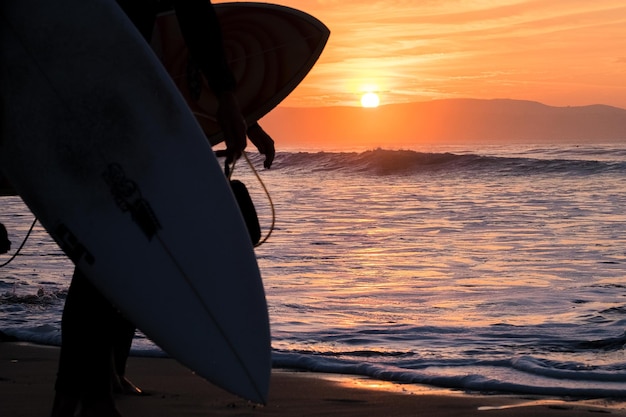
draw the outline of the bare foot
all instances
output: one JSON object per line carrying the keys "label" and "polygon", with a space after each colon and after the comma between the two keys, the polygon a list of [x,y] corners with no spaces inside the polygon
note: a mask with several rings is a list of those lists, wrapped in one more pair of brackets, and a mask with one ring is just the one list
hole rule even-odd
{"label": "bare foot", "polygon": [[80,403],[76,417],[122,417],[122,416],[117,409],[114,402],[112,398],[104,399],[86,402],[84,401]]}
{"label": "bare foot", "polygon": [[51,417],[74,417],[79,401],[77,397],[68,396],[58,393],[56,393],[51,414]]}
{"label": "bare foot", "polygon": [[145,393],[138,387],[131,382],[131,381],[124,377],[119,377],[119,385],[115,385],[115,393],[127,395],[145,395]]}

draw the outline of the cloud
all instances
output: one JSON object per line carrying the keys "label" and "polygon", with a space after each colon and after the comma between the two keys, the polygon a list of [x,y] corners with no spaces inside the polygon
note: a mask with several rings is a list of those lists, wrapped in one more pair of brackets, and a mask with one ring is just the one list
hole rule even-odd
{"label": "cloud", "polygon": [[[355,0],[281,0],[285,4],[307,11],[325,22],[331,29],[331,38],[318,64],[305,82],[320,89],[320,96],[344,98],[351,91],[335,91],[331,89],[353,88],[360,82],[375,82],[404,100],[411,90],[418,96],[424,91],[440,91],[443,97],[453,94],[486,97],[493,94],[514,97],[562,89],[576,90],[578,83],[587,95],[590,91],[589,84],[616,85],[623,82],[623,74],[616,70],[616,65],[625,63],[626,38],[623,34],[626,26],[626,4],[621,0],[552,0],[452,0],[443,2],[432,0],[395,0],[377,1]],[[567,88],[561,83],[568,78]]]}

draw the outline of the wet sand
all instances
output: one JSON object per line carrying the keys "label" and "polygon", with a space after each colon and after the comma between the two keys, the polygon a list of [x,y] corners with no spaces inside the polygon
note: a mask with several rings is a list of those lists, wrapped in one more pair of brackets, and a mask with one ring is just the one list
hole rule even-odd
{"label": "wet sand", "polygon": [[[562,399],[498,395],[477,395],[419,386],[391,384],[364,378],[275,369],[272,374],[269,401],[265,406],[252,404],[214,386],[171,359],[134,357],[129,359],[127,376],[148,393],[143,396],[118,396],[118,407],[124,417],[207,416],[232,416],[287,417],[330,416],[343,417],[362,416],[366,417],[419,416],[442,417],[472,416],[491,417],[572,417],[601,415],[626,416],[626,402],[605,400],[569,401]],[[0,416],[40,417],[49,415],[52,398],[59,348],[16,342],[1,342],[0,347]]]}

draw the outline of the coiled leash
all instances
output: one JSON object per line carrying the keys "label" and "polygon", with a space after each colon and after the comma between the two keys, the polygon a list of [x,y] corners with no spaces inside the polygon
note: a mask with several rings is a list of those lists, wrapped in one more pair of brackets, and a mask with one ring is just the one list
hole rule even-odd
{"label": "coiled leash", "polygon": [[253,243],[254,247],[258,247],[267,241],[271,235],[275,227],[275,218],[276,220],[275,208],[270,194],[259,174],[250,160],[246,152],[242,153],[248,165],[256,177],[268,199],[271,210],[271,224],[269,229],[265,236],[261,239],[261,230],[254,204],[245,185],[240,181],[231,179],[236,161],[229,165],[226,161],[224,171],[226,176],[229,181],[234,194],[245,221],[251,239]]}

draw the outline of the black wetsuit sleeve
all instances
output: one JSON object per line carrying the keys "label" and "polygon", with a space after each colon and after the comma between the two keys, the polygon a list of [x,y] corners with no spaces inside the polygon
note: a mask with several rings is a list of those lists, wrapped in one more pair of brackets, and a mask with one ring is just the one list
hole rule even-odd
{"label": "black wetsuit sleeve", "polygon": [[130,19],[149,44],[151,38],[154,24],[157,13],[157,2],[153,0],[117,0],[118,4]]}
{"label": "black wetsuit sleeve", "polygon": [[206,0],[178,0],[173,2],[176,13],[182,33],[193,60],[202,72],[214,93],[219,96],[223,92],[234,90],[236,83],[233,75],[228,65],[224,49],[221,29],[217,15],[211,3]]}

